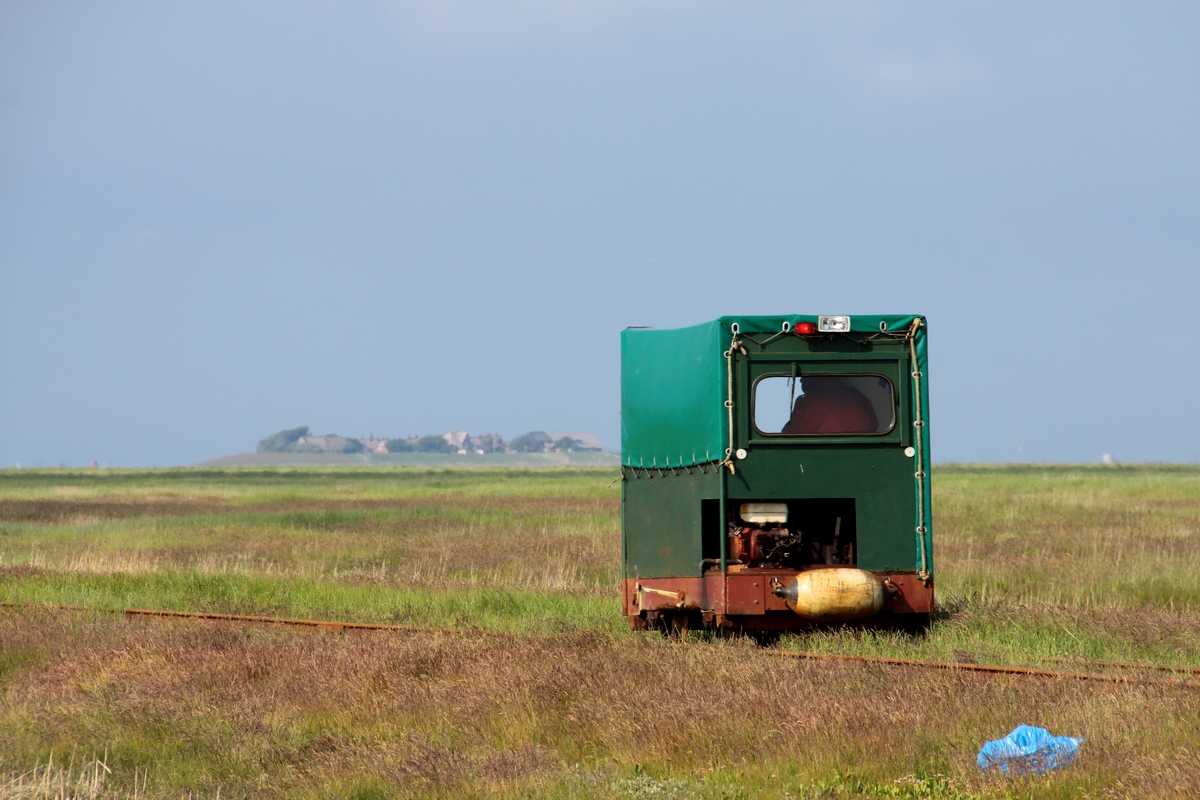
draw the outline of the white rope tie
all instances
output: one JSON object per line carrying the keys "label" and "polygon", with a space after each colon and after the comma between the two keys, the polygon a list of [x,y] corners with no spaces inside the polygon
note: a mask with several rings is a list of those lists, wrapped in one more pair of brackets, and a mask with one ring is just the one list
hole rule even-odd
{"label": "white rope tie", "polygon": [[921,391],[920,386],[922,375],[919,369],[915,347],[915,333],[923,325],[919,318],[914,320],[908,336],[912,366],[911,376],[913,381],[915,404],[914,418],[915,460],[916,470],[914,475],[917,489],[917,524],[916,531],[919,537],[921,566],[917,576],[926,584],[930,578],[927,554],[924,487],[923,438],[924,422],[922,416]]}
{"label": "white rope tie", "polygon": [[729,350],[724,353],[727,361],[727,399],[725,403],[728,413],[729,437],[729,446],[725,452],[725,458],[720,464],[729,468],[731,474],[737,474],[733,458],[735,441],[734,432],[734,361],[735,351],[744,355],[748,354],[745,348],[740,342],[737,330],[735,326]]}

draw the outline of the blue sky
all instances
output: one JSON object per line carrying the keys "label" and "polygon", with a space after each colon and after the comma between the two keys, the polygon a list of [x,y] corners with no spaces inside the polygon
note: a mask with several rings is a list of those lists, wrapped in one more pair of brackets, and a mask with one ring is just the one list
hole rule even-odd
{"label": "blue sky", "polygon": [[1191,3],[659,2],[324,2],[4,3],[0,13],[0,465],[181,465],[249,448],[272,431],[305,423],[319,433],[409,435],[457,428],[512,436],[532,429],[595,431],[609,449],[619,447],[619,330],[628,325],[681,326],[732,313],[922,313],[929,316],[934,459],[966,461],[1200,461],[1195,309],[1200,281],[1200,8]]}

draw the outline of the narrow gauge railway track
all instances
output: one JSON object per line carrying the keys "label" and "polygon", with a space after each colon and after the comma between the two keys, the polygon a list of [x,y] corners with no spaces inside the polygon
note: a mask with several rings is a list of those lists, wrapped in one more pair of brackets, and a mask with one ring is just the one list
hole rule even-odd
{"label": "narrow gauge railway track", "polygon": [[[17,609],[28,608],[113,614],[135,617],[190,619],[219,622],[299,627],[334,632],[355,631],[374,632],[442,633],[469,636],[517,637],[532,635],[512,632],[450,627],[350,622],[218,613],[148,609],[109,609],[72,605],[28,604],[0,601],[0,608]],[[866,656],[768,649],[757,650],[760,655],[786,659],[835,661],[951,671],[1067,679],[1200,689],[1200,680],[1153,678],[1127,674],[1114,674],[960,662],[923,660],[878,656]],[[1132,671],[1162,671],[1176,674],[1200,676],[1200,667],[1138,662],[1082,659],[1077,662],[1093,667],[1109,667]],[[1033,657],[1038,660],[1060,660],[1048,658]]]}

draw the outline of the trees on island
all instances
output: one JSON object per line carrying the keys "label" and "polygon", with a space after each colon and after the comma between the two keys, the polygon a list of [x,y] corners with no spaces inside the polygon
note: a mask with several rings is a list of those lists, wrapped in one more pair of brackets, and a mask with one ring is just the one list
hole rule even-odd
{"label": "trees on island", "polygon": [[572,452],[582,447],[583,443],[578,439],[564,436],[556,440],[553,444],[554,449],[559,452]]}
{"label": "trees on island", "polygon": [[528,453],[545,452],[546,446],[552,442],[548,434],[542,431],[534,431],[522,435],[515,438],[509,442],[509,450],[522,453]]}
{"label": "trees on island", "polygon": [[443,436],[432,434],[420,437],[417,441],[415,449],[419,452],[426,453],[457,453],[458,449],[453,445]]}
{"label": "trees on island", "polygon": [[309,434],[309,428],[305,426],[281,431],[265,438],[257,444],[256,453],[272,453],[289,452],[288,448],[301,438]]}
{"label": "trees on island", "polygon": [[350,454],[363,452],[365,448],[362,442],[356,438],[345,437],[334,434],[319,436],[311,436],[307,426],[284,430],[267,437],[259,442],[256,449],[257,453],[327,453]]}

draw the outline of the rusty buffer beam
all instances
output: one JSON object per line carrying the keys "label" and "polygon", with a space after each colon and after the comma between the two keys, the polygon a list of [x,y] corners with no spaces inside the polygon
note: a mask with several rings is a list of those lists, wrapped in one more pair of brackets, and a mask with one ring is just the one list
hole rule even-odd
{"label": "rusty buffer beam", "polygon": [[[11,602],[0,602],[0,607],[13,609],[28,608],[120,614],[130,617],[182,618],[210,621],[261,624],[307,628],[339,633],[345,631],[381,631],[512,637],[532,635],[500,631],[430,626],[348,622],[233,614],[147,609],[103,609],[74,605],[26,604]],[[787,659],[835,661],[966,672],[1082,680],[1145,685],[1158,685],[1182,688],[1200,688],[1200,682],[1195,681],[1137,677],[1128,675],[1080,672],[997,665],[935,661],[873,656],[862,656],[767,649],[760,649],[758,655]],[[1200,666],[1177,666],[1151,663],[1087,660],[1090,665],[1145,670],[1157,670],[1200,675]],[[679,642],[669,646],[685,646]]]}

